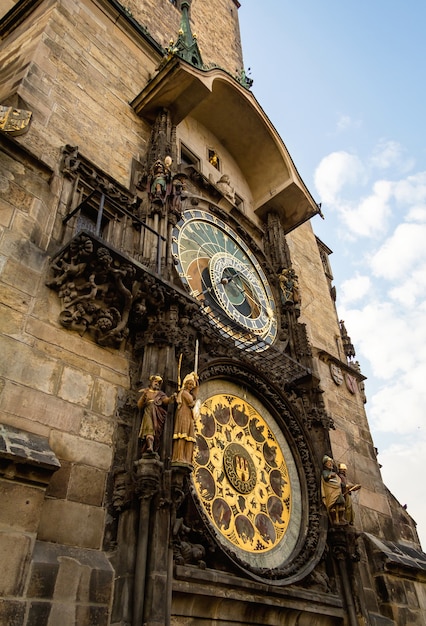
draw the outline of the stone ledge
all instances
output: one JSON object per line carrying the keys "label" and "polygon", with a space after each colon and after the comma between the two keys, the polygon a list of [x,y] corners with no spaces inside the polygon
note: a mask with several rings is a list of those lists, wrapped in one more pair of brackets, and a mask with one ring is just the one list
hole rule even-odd
{"label": "stone ledge", "polygon": [[411,579],[426,580],[426,554],[417,545],[409,546],[405,544],[382,540],[369,533],[364,533],[364,536],[368,541],[373,554],[381,560],[384,566],[384,569],[396,575],[402,571],[401,575],[410,577]]}
{"label": "stone ledge", "polygon": [[47,438],[0,423],[0,475],[7,479],[46,486],[49,482],[51,475],[60,468],[60,462],[50,447]]}

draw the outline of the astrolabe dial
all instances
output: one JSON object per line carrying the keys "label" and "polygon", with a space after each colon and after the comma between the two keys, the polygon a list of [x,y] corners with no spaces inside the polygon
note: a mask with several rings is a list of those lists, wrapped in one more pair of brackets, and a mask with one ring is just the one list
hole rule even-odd
{"label": "astrolabe dial", "polygon": [[272,344],[277,334],[277,318],[275,302],[272,291],[265,274],[257,259],[243,240],[222,220],[202,210],[195,209],[184,212],[182,218],[174,228],[172,239],[172,253],[180,278],[190,294],[200,302],[204,312],[221,333],[234,339],[237,346],[247,350],[263,351]]}
{"label": "astrolabe dial", "polygon": [[277,567],[293,548],[299,531],[300,521],[300,486],[292,455],[283,435],[271,415],[254,397],[248,399],[247,394],[236,393],[237,386],[229,385],[235,392],[209,394],[202,402],[196,421],[196,451],[194,457],[193,482],[198,501],[220,542],[244,561],[259,567],[259,558],[265,567]]}

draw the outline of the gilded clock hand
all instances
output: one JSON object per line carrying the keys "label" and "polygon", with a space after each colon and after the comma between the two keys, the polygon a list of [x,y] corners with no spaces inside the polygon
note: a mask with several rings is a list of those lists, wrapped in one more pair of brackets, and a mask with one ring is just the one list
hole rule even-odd
{"label": "gilded clock hand", "polygon": [[239,277],[242,283],[250,287],[250,281],[243,274],[233,267],[233,274],[230,273],[229,277],[225,275],[225,270],[221,280],[216,284],[221,284],[225,286],[232,282],[233,282],[233,287],[246,297],[246,299],[252,302],[256,306],[265,311],[268,318],[273,318],[273,312],[270,306],[265,306],[259,299],[255,298],[252,292],[240,287],[234,280],[237,277]]}
{"label": "gilded clock hand", "polygon": [[[225,276],[223,276],[221,280],[216,283],[218,285],[220,284],[225,285],[229,284],[233,279],[236,275],[232,276],[232,274],[229,278]],[[213,290],[212,286],[205,288],[201,293],[203,294],[208,293],[209,293]],[[244,290],[243,290],[236,285],[235,286],[235,282],[234,281],[234,286],[242,293],[244,293]]]}

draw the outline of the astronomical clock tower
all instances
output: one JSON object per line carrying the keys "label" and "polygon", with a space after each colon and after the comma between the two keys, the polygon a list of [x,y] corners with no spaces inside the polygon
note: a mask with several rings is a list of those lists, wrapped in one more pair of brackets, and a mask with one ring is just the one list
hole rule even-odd
{"label": "astronomical clock tower", "polygon": [[0,237],[2,304],[0,427],[1,551],[7,574],[0,574],[0,623],[16,626],[248,626],[362,626],[423,625],[426,619],[426,557],[421,550],[413,520],[383,484],[365,410],[364,378],[344,322],[339,320],[328,247],[314,235],[311,223],[322,212],[302,180],[280,136],[254,96],[243,65],[236,0],[131,0],[121,3],[114,0],[11,0],[0,12],[0,121],[2,228]]}

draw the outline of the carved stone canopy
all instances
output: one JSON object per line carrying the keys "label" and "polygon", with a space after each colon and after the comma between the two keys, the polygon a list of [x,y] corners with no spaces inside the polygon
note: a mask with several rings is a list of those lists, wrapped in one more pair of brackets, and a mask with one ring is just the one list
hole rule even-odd
{"label": "carved stone canopy", "polygon": [[279,214],[287,233],[319,212],[319,207],[310,194],[297,171],[285,146],[256,100],[248,90],[226,72],[218,68],[205,70],[196,67],[173,55],[131,103],[136,113],[151,123],[155,121],[159,110],[164,109],[170,111],[172,123],[176,126],[190,115],[216,137],[218,144],[226,145],[251,188],[255,213],[262,219],[273,209]]}

